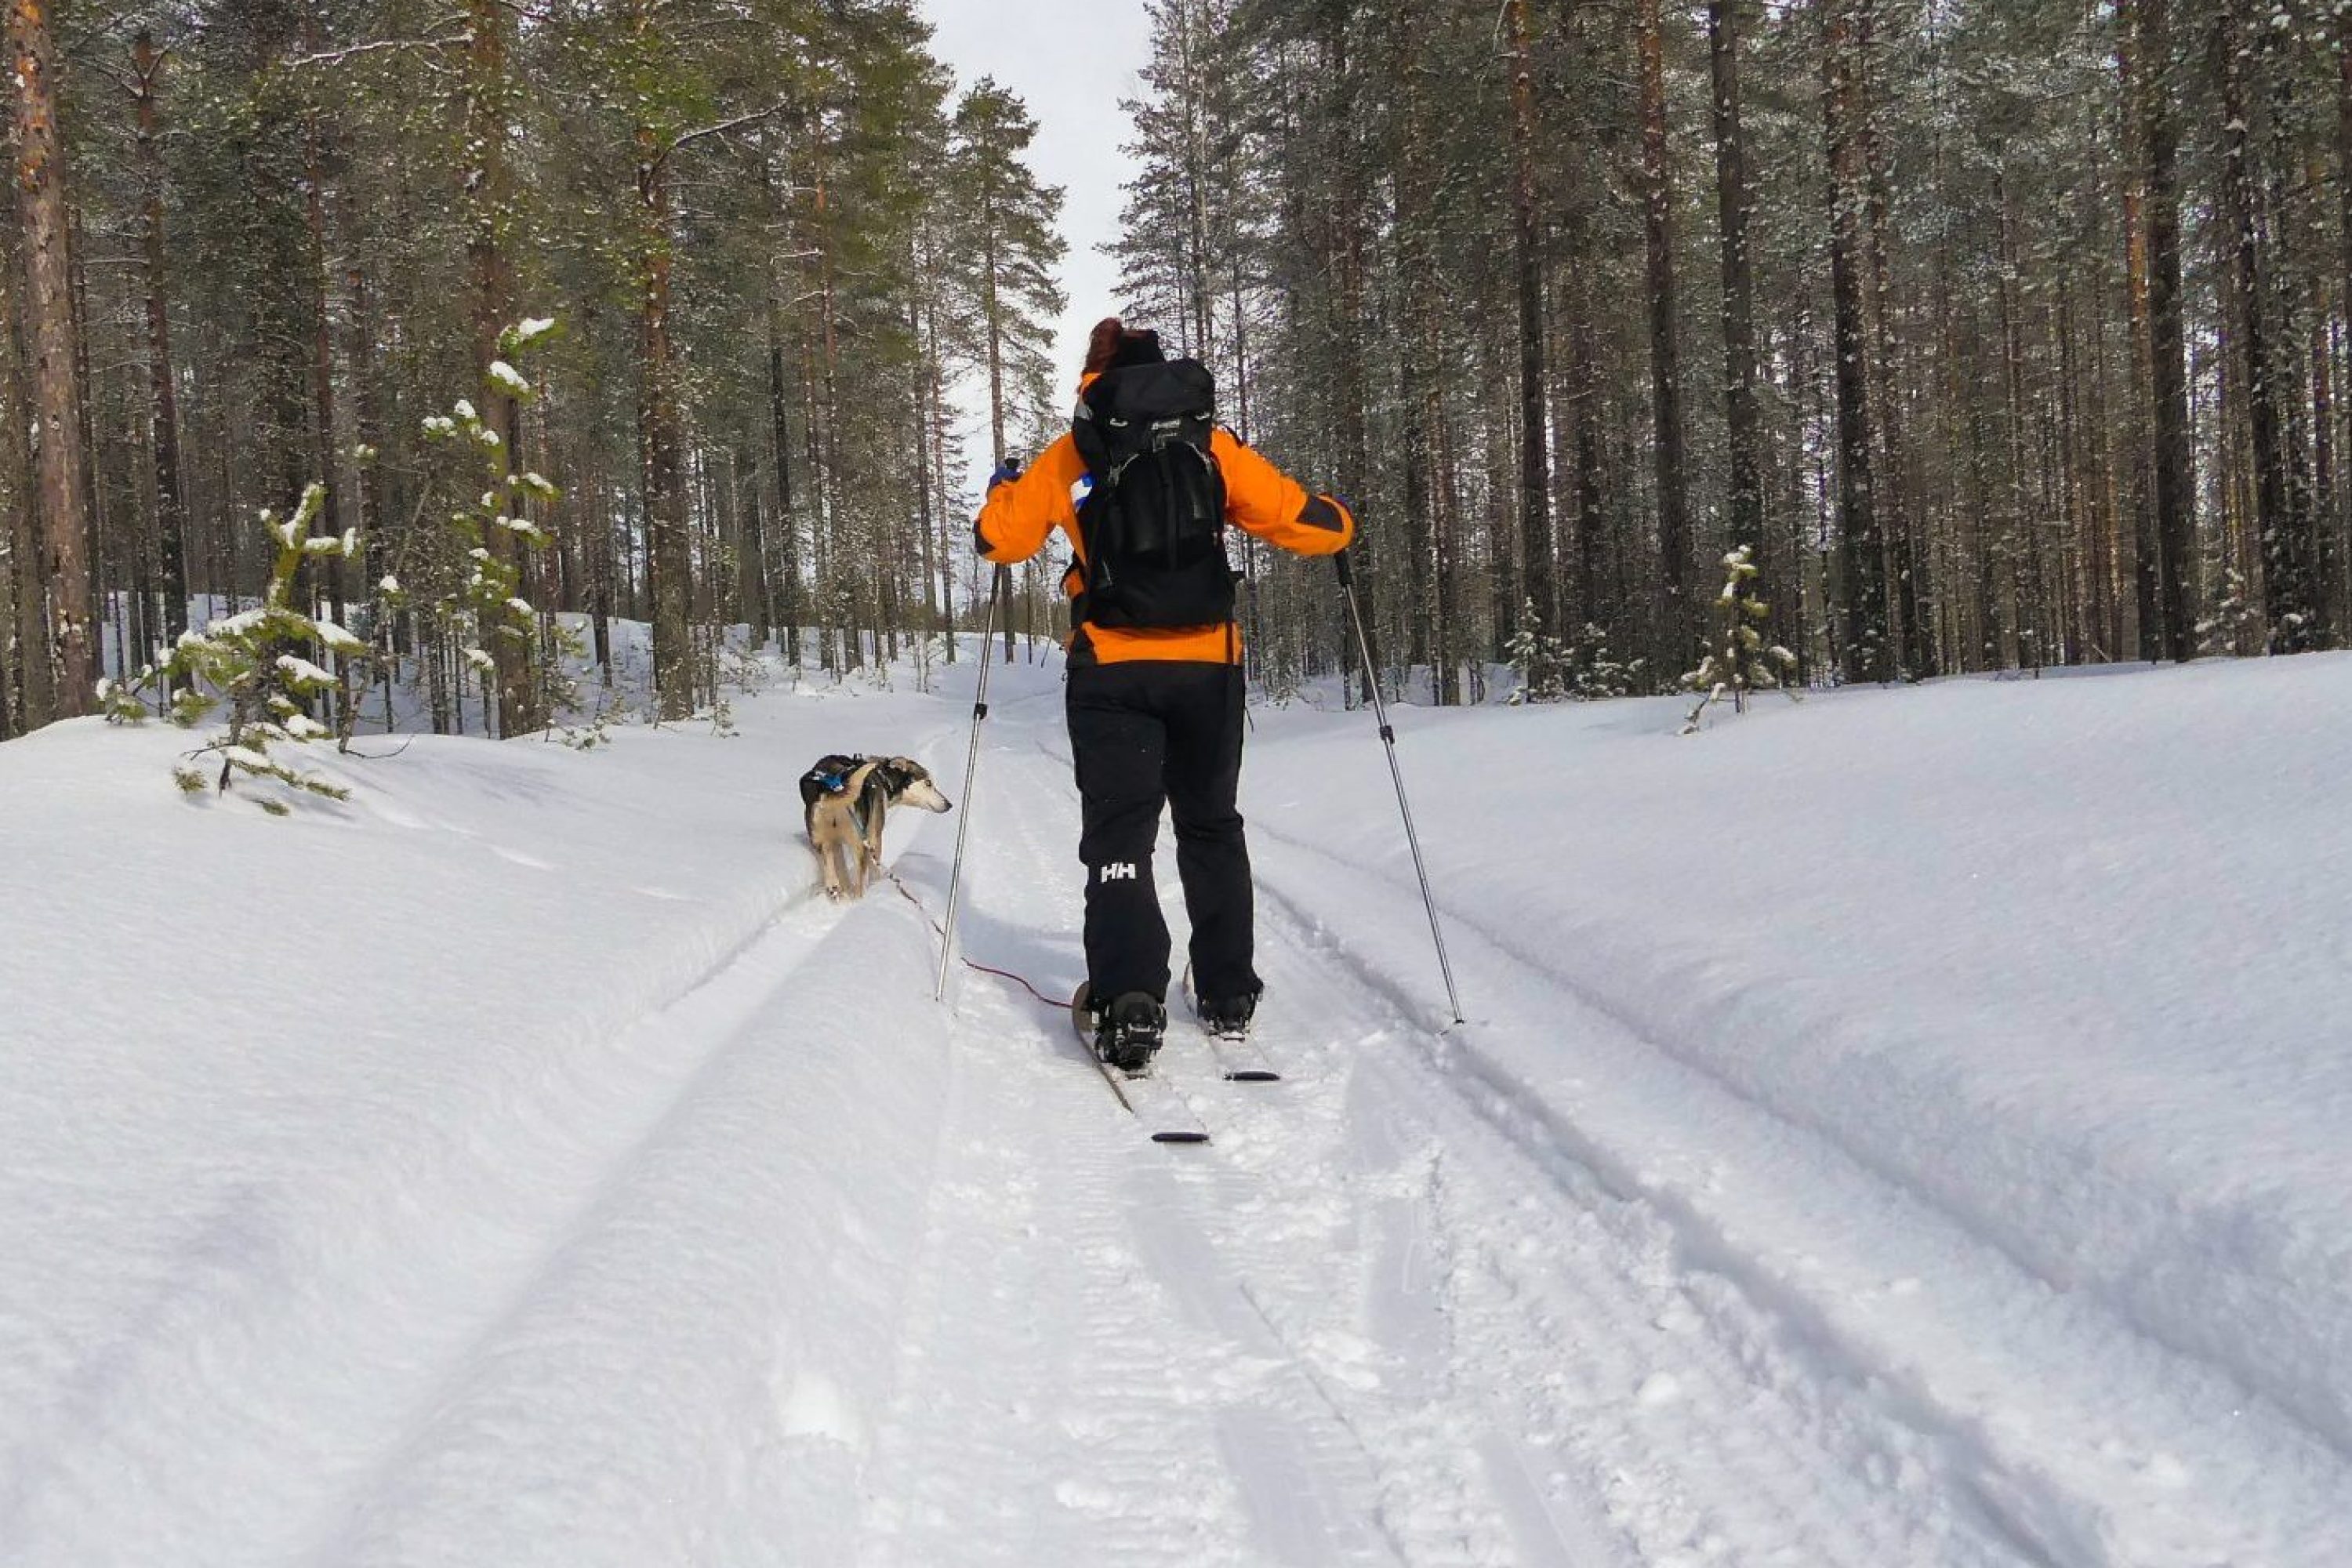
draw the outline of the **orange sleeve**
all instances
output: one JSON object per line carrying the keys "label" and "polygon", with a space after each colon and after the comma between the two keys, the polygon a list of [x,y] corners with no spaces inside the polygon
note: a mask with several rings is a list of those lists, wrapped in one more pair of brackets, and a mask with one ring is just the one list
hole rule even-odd
{"label": "orange sleeve", "polygon": [[1228,521],[1278,547],[1306,555],[1331,554],[1346,547],[1355,536],[1355,521],[1348,509],[1328,495],[1312,494],[1222,426],[1213,431],[1212,447],[1226,488]]}
{"label": "orange sleeve", "polygon": [[1022,475],[991,489],[974,526],[975,546],[983,558],[997,564],[1024,561],[1041,551],[1057,525],[1076,532],[1076,512],[1070,493],[1086,470],[1072,437],[1066,433],[1047,447]]}

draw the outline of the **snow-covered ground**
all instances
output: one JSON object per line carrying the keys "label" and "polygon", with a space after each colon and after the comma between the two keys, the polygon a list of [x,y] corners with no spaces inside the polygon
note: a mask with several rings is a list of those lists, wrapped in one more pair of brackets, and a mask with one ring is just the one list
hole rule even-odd
{"label": "snow-covered ground", "polygon": [[999,976],[959,969],[947,1008],[930,1001],[957,816],[893,817],[891,884],[846,907],[815,897],[793,781],[825,751],[904,751],[929,763],[970,818],[961,949],[1055,995],[1079,979],[1075,815],[1054,663],[998,667],[975,795],[962,777],[972,664],[935,670],[935,694],[782,681],[734,705],[740,735],[621,727],[609,748],[371,738],[372,760],[323,763],[354,793],[281,820],[170,787],[184,736],[73,722],[0,749],[0,1562],[11,1564],[1329,1564],[2258,1565],[2352,1563],[2352,657],[1779,700],[1685,740],[1674,701],[1394,715],[1468,1023],[1453,1026],[1370,719],[1302,706],[1258,711],[1246,774],[1276,1085],[1225,1084],[1181,1027],[1166,1071],[1214,1133],[1207,1148],[1150,1143],[1077,1053],[1064,1016]]}

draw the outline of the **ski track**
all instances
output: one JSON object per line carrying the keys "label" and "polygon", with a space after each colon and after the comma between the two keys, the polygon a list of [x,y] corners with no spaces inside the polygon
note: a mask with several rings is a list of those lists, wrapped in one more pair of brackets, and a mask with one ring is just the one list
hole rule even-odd
{"label": "ski track", "polygon": [[[1780,1363],[1772,1377],[1800,1373],[1859,1391],[1892,1423],[1913,1431],[1971,1511],[2027,1562],[2106,1564],[2305,1563],[2300,1543],[2326,1537],[2352,1487],[2345,1455],[2291,1414],[2252,1396],[2219,1364],[2154,1337],[2090,1292],[2068,1291],[1923,1192],[1822,1130],[1782,1115],[1472,924],[1448,913],[1456,970],[1471,976],[1473,997],[1548,996],[1560,1016],[1541,1032],[1509,1018],[1438,1033],[1386,963],[1435,971],[1428,951],[1365,954],[1330,934],[1290,891],[1292,867],[1311,859],[1321,907],[1349,897],[1412,898],[1412,887],[1369,874],[1301,841],[1257,828],[1261,929],[1270,906],[1293,943],[1339,967],[1382,1002],[1438,1085],[1554,1179],[1656,1223],[1691,1280],[1713,1282],[1693,1299]],[[1610,1113],[1608,1134],[1587,1132],[1568,1109]],[[1997,1340],[1958,1325],[2003,1322]],[[1544,1061],[1544,1088],[1521,1069]]]}
{"label": "ski track", "polygon": [[[499,1215],[500,1233],[450,1238],[474,1258],[473,1291],[457,1300],[443,1293],[415,1298],[397,1318],[374,1310],[344,1325],[337,1342],[295,1363],[270,1352],[289,1302],[252,1300],[238,1309],[243,1330],[221,1343],[159,1331],[134,1352],[149,1367],[177,1362],[194,1386],[218,1386],[220,1407],[236,1409],[240,1364],[268,1355],[273,1377],[325,1389],[352,1362],[397,1368],[398,1396],[344,1411],[332,1452],[309,1457],[325,1493],[299,1485],[257,1502],[242,1528],[254,1558],[279,1561],[341,1509],[331,1496],[362,1488],[370,1471],[392,1462],[475,1351],[526,1302],[635,1151],[658,1135],[666,1110],[690,1088],[709,1053],[749,1005],[740,993],[745,971],[763,976],[760,994],[803,961],[824,929],[824,907],[803,894],[778,898],[740,938],[722,941],[693,978],[659,986],[660,1002],[618,1029],[610,1027],[585,1059],[551,1061],[545,1080],[500,1085],[528,1146],[509,1152],[560,1174],[559,1183],[532,1188],[527,1205]],[[127,1472],[149,1472],[192,1528],[183,1542],[138,1542],[121,1561],[145,1563],[179,1551],[207,1561],[203,1518],[229,1474],[215,1476],[202,1447],[163,1466],[150,1451],[173,1439],[166,1431],[116,1430],[101,1402],[80,1419],[89,1443],[79,1451],[7,1456],[0,1503],[15,1496],[26,1511],[0,1507],[0,1547],[13,1536],[29,1552],[51,1525],[66,1527]],[[396,1219],[385,1230],[354,1233],[346,1241],[357,1256],[381,1252],[387,1278],[403,1272],[396,1258],[418,1237],[418,1195],[379,1194],[373,1206]],[[192,1299],[159,1307],[149,1330],[205,1321]],[[243,1449],[235,1444],[221,1451],[224,1463],[242,1462]],[[293,1442],[297,1434],[267,1434],[270,1443]],[[126,1368],[105,1386],[132,1382]]]}
{"label": "ski track", "polygon": [[[922,918],[889,895],[839,908],[801,890],[612,983],[648,1001],[541,1081],[504,1085],[541,1181],[528,1205],[451,1243],[479,1261],[457,1288],[352,1317],[345,1342],[310,1348],[318,1377],[345,1360],[389,1369],[300,1485],[252,1500],[238,1553],[203,1531],[210,1489],[251,1478],[252,1458],[188,1458],[161,1508],[192,1533],[124,1544],[115,1562],[791,1563],[902,1568],[1109,1563],[1124,1568],[2311,1568],[2297,1542],[2332,1538],[2352,1474],[2342,1449],[2206,1359],[2057,1279],[1870,1152],[1769,1103],[1540,964],[1527,943],[1448,914],[1454,963],[1477,1021],[1440,1030],[1417,920],[1350,928],[1321,912],[1413,900],[1414,886],[1254,824],[1265,1043],[1282,1083],[1225,1083],[1189,1017],[1173,1018],[1161,1070],[1212,1130],[1208,1147],[1155,1146],[1091,1071],[1061,1014],[994,976],[957,970],[938,1037],[806,1048],[875,994],[929,985],[939,952]],[[1055,994],[1082,974],[1075,795],[1054,690],[995,704],[958,945]],[[37,1531],[136,1478],[172,1435],[107,1431],[75,1456],[9,1455],[0,1521]],[[942,908],[952,821],[893,835],[901,885],[928,913]],[[250,1352],[163,1336],[138,1353],[233,1386]],[[911,1073],[936,1075],[889,1119],[825,1127],[807,1105],[864,1103]],[[889,1174],[846,1193],[827,1174],[858,1136],[892,1138]],[[357,1243],[385,1254],[360,1273],[390,1277],[434,1215],[420,1211]],[[1184,922],[1170,856],[1158,880],[1181,965]],[[618,1417],[660,1430],[657,1443],[598,1430]]]}
{"label": "ski track", "polygon": [[[1160,1150],[1114,1107],[1044,1007],[985,975],[961,975],[950,1120],[892,1416],[875,1464],[861,1565],[1034,1563],[1680,1565],[1711,1562],[1937,1568],[2057,1561],[1986,1498],[1946,1434],[1914,1425],[1869,1373],[1828,1363],[1729,1273],[1698,1265],[1673,1217],[1515,1127],[1512,1095],[1448,1069],[1404,1008],[1368,985],[1261,879],[1261,953],[1282,1085],[1224,1084],[1189,1025],[1172,1026],[1165,1071],[1210,1120],[1211,1148]],[[1054,989],[1078,971],[1067,762],[1037,732],[990,782],[988,840],[971,868],[994,921],[963,930],[965,950]],[[971,1452],[974,1417],[1007,1422],[1003,1442]],[[1132,1344],[1177,1346],[1172,1362],[1137,1362]],[[1036,1147],[1003,1136],[1025,1115],[1038,1125]]]}
{"label": "ski track", "polygon": [[[951,1119],[904,1343],[900,1399],[866,1487],[871,1504],[859,1563],[872,1565],[1020,1563],[1398,1563],[1362,1519],[1371,1484],[1360,1452],[1237,1289],[1194,1215],[1223,1201],[1199,1185],[1218,1179],[1203,1151],[1152,1145],[1086,1065],[1061,1016],[989,975],[958,975]],[[1035,931],[1076,932],[1078,895],[1055,863],[1072,859],[1065,813],[1041,811],[1034,797],[1066,803],[1069,786],[1017,752],[990,783],[989,832],[968,869],[988,913],[963,927],[965,951],[1026,973],[1050,994],[1079,970],[1075,936],[1040,940]],[[1187,1099],[1209,1107],[1207,1056],[1171,1043],[1165,1072]],[[973,1423],[1003,1423],[1001,1439],[974,1444]],[[1177,1347],[1174,1356],[1137,1357],[1135,1345]],[[1024,1144],[1006,1130],[1035,1125],[1038,1141]],[[989,944],[1026,944],[1017,957]]]}
{"label": "ski track", "polygon": [[415,1380],[415,1395],[395,1437],[347,1489],[344,1500],[331,1512],[330,1542],[314,1555],[321,1565],[347,1561],[352,1547],[341,1535],[348,1521],[368,1515],[376,1498],[395,1489],[395,1479],[405,1466],[424,1461],[431,1453],[435,1416],[469,1386],[481,1381],[497,1345],[520,1325],[564,1269],[568,1257],[593,1232],[689,1101],[765,1001],[809,959],[837,924],[835,911],[809,889],[790,896],[774,918],[711,965],[699,978],[618,1033],[611,1051],[617,1059],[674,1055],[664,1082],[644,1085],[643,1119],[582,1163],[582,1184],[540,1234],[530,1258],[422,1363],[436,1370]]}
{"label": "ski track", "polygon": [[[612,1065],[599,1120],[571,1111],[561,1131],[572,1178],[565,1196],[536,1205],[530,1230],[500,1270],[485,1272],[481,1294],[434,1325],[438,1333],[401,1348],[407,1396],[375,1413],[383,1436],[341,1483],[336,1500],[311,1515],[303,1558],[321,1564],[429,1561],[440,1552],[432,1527],[481,1505],[467,1494],[488,1469],[473,1450],[499,1446],[500,1428],[515,1429],[514,1409],[538,1402],[534,1388],[515,1389],[520,1369],[545,1360],[545,1345],[570,1342],[565,1361],[576,1363],[598,1317],[628,1316],[641,1302],[610,1311],[614,1292],[596,1277],[668,1175],[674,1146],[692,1144],[681,1132],[745,1075],[741,1058],[771,1047],[780,1033],[776,1004],[815,958],[855,936],[864,906],[831,904],[797,862],[768,914],[618,1028],[606,1026],[599,1057]],[[591,1560],[552,1533],[534,1546],[569,1563]],[[540,1366],[541,1384],[562,1396],[561,1382],[577,1368]],[[812,1397],[806,1388],[787,1387],[781,1403]],[[922,745],[935,744],[945,728],[922,735]],[[563,1516],[546,1503],[551,1525]]]}
{"label": "ski track", "polygon": [[[1360,945],[1309,912],[1412,890],[1258,826],[1260,955],[1281,1085],[1225,1084],[1187,1019],[1174,1023],[1162,1070],[1213,1129],[1208,1149],[1155,1147],[1087,1069],[1060,1015],[992,975],[956,973],[932,1124],[881,1231],[910,1237],[860,1342],[827,1353],[888,1363],[854,1384],[893,1391],[877,1410],[840,1411],[822,1373],[775,1372],[787,1426],[829,1439],[792,1448],[766,1507],[744,1501],[778,1455],[735,1456],[707,1516],[675,1521],[678,1560],[751,1563],[791,1542],[794,1560],[885,1568],[1042,1563],[1679,1568],[1720,1562],[1846,1568],[2297,1563],[2294,1541],[2322,1529],[2347,1481],[2341,1454],[2205,1363],[2052,1281],[1827,1131],[1786,1117],[1478,929],[1454,920],[1457,970],[1494,1015],[1440,1033],[1403,976],[1429,964],[1391,926]],[[892,899],[888,915],[791,905],[625,1037],[664,1040],[665,1081],[628,1136],[608,1141],[532,1256],[439,1342],[415,1398],[315,1538],[319,1563],[421,1561],[404,1521],[451,1513],[514,1409],[545,1384],[545,1348],[601,1289],[599,1252],[621,1251],[677,1120],[700,1114],[784,1034],[813,954],[914,947],[919,922]],[[972,843],[961,947],[1055,994],[1082,973],[1070,767],[1045,703],[1000,703],[983,831]],[[900,867],[937,908],[945,858],[926,843]],[[1181,951],[1184,927],[1173,875],[1159,886]],[[854,1515],[810,1505],[855,1493]]]}
{"label": "ski track", "polygon": [[[953,1069],[938,1042],[887,1040],[883,1049],[811,1050],[876,984],[906,991],[927,984],[933,950],[894,898],[836,908],[808,899],[807,919],[654,1022],[693,1040],[696,1063],[635,1141],[613,1151],[598,1186],[497,1319],[452,1351],[444,1379],[403,1442],[356,1487],[308,1559],[320,1564],[442,1563],[458,1541],[466,1561],[565,1564],[842,1563],[856,1550],[848,1508],[884,1413],[871,1403],[898,1360],[897,1328],[909,1312],[904,1262],[935,1184],[948,1097],[908,1096],[892,1129],[891,1174],[840,1190],[848,1145],[865,1137],[856,1119],[835,1114],[788,1139],[775,1132],[813,1104],[871,1102],[898,1082]],[[533,1451],[519,1467],[511,1454],[518,1433],[530,1433]],[[628,1436],[633,1426],[661,1433],[652,1445]],[[812,1311],[818,1297],[852,1310]]]}

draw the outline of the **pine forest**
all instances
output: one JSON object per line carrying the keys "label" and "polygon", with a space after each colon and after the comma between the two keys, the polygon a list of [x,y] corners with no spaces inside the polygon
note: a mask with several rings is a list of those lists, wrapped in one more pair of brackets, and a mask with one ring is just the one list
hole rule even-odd
{"label": "pine forest", "polygon": [[1537,695],[1671,690],[1748,615],[1809,685],[2336,647],[2352,622],[2352,5],[2253,0],[1719,0],[1670,10],[1656,0],[1150,0],[1151,58],[1126,107],[1119,299],[1065,301],[1059,191],[1031,167],[1032,108],[988,79],[959,83],[907,0],[201,0],[108,7],[11,0],[13,200],[0,292],[0,738],[94,710],[139,675],[157,703],[194,677],[173,648],[283,591],[310,616],[320,722],[532,733],[629,656],[614,625],[644,623],[658,716],[700,710],[724,685],[730,626],[829,671],[957,654],[952,627],[1053,637],[1063,614],[1049,560],[1023,567],[1001,607],[969,534],[979,477],[1065,429],[1074,372],[1049,352],[1065,310],[1149,324],[1216,371],[1223,422],[1357,510],[1360,640],[1320,564],[1237,550],[1253,672],[1271,689],[1370,659],[1390,695],[1443,704],[1480,700],[1507,663]]}

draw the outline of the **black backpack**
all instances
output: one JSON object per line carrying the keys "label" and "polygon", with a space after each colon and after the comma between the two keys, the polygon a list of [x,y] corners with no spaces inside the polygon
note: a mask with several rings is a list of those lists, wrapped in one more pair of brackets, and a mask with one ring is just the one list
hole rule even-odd
{"label": "black backpack", "polygon": [[1093,480],[1078,515],[1086,561],[1084,591],[1074,610],[1074,619],[1113,628],[1181,628],[1230,620],[1234,602],[1234,578],[1223,543],[1225,488],[1210,447],[1214,423],[1214,383],[1210,372],[1193,359],[1115,367],[1094,381],[1080,399],[1073,419],[1074,440]]}

